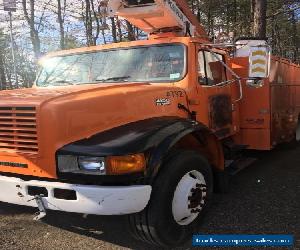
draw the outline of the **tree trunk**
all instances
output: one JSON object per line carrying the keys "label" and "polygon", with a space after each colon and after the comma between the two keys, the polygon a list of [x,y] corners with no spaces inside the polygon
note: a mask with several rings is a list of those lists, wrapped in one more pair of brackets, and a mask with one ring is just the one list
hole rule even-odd
{"label": "tree trunk", "polygon": [[27,9],[27,4],[26,0],[22,0],[22,4],[23,8],[24,16],[29,26],[30,30],[30,36],[33,47],[34,54],[36,59],[37,59],[40,57],[41,53],[41,46],[40,41],[39,34],[36,28],[35,27],[35,5],[34,0],[30,0],[30,16]]}
{"label": "tree trunk", "polygon": [[[105,30],[108,26],[107,25],[107,19],[105,18],[108,18],[105,15],[101,16],[99,19],[98,17],[99,24],[100,24],[102,28],[99,30],[101,30],[102,40],[103,38],[103,43],[105,44],[107,43],[105,34]],[[99,4],[98,9],[98,13],[101,13],[101,7]]]}
{"label": "tree trunk", "polygon": [[[93,0],[91,0],[91,5],[93,13],[94,18],[96,22],[96,33],[94,37],[93,36],[94,41],[94,45],[97,45],[97,41],[99,37],[100,31],[100,21],[95,8]],[[99,8],[97,9],[98,13],[100,13]]]}
{"label": "tree trunk", "polygon": [[212,36],[214,32],[213,31],[212,23],[213,21],[212,22],[211,7],[211,1],[209,1],[208,4],[207,20],[208,24],[208,33],[210,37]]}
{"label": "tree trunk", "polygon": [[233,5],[233,28],[234,36],[236,37],[240,36],[240,30],[238,30],[237,15],[238,10],[237,5],[237,0],[234,0]]}
{"label": "tree trunk", "polygon": [[119,41],[122,42],[123,38],[123,36],[121,26],[121,22],[117,16],[117,27],[118,31]]}
{"label": "tree trunk", "polygon": [[116,42],[117,42],[117,36],[116,25],[115,18],[113,17],[109,18],[111,19],[112,27],[112,33],[113,41]]}
{"label": "tree trunk", "polygon": [[296,14],[295,12],[297,11],[293,11],[292,14],[291,20],[292,22],[293,34],[292,34],[294,50],[294,56],[293,60],[296,62],[298,58],[298,51],[299,43],[298,45],[299,38],[297,34],[297,25]]}
{"label": "tree trunk", "polygon": [[91,8],[90,0],[85,0],[85,24],[86,32],[87,46],[91,46],[95,45],[93,35],[92,19]]}
{"label": "tree trunk", "polygon": [[230,28],[230,19],[231,15],[230,10],[230,2],[229,4],[228,0],[226,2],[226,26],[225,26],[227,34],[229,34]]}
{"label": "tree trunk", "polygon": [[1,90],[6,88],[6,78],[5,74],[4,61],[4,56],[0,51],[0,88]]}
{"label": "tree trunk", "polygon": [[261,39],[265,39],[266,37],[266,18],[267,4],[267,0],[253,0],[254,8],[254,15],[253,34],[254,36]]}
{"label": "tree trunk", "polygon": [[131,41],[137,40],[135,38],[133,27],[131,23],[129,23],[126,19],[126,23],[128,34],[128,39]]}
{"label": "tree trunk", "polygon": [[65,42],[64,25],[64,19],[62,15],[62,9],[61,0],[57,0],[57,13],[59,25],[60,31],[60,47],[61,49],[65,49]]}
{"label": "tree trunk", "polygon": [[277,47],[276,32],[275,17],[273,16],[271,20],[272,27],[271,30],[271,41],[272,53],[276,54],[277,52]]}
{"label": "tree trunk", "polygon": [[282,43],[281,34],[280,28],[276,19],[275,21],[275,32],[276,30],[275,35],[276,39],[277,49],[278,52],[277,52],[279,56],[283,57],[284,52],[282,46],[281,41]]}

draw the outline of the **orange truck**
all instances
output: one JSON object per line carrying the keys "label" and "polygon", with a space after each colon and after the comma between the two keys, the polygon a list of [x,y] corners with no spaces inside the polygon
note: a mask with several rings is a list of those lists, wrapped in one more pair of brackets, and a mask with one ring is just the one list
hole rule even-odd
{"label": "orange truck", "polygon": [[0,92],[0,202],[36,207],[40,210],[36,220],[46,215],[47,209],[98,215],[116,215],[127,214],[130,231],[138,238],[155,245],[166,246],[178,245],[186,241],[194,231],[208,208],[214,190],[225,191],[228,184],[227,170],[240,149],[270,150],[280,143],[297,140],[296,134],[300,109],[300,91],[299,85],[300,66],[283,59],[271,56],[266,41],[248,38],[240,39],[233,44],[212,44],[201,26],[182,0],[130,0],[126,1],[110,0],[106,9],[107,14],[126,19],[149,34],[149,39],[55,52],[42,59],[40,71],[32,88]]}

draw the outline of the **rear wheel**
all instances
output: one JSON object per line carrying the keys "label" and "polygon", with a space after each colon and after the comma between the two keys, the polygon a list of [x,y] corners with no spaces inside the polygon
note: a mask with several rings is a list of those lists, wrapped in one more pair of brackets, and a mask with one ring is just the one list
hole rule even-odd
{"label": "rear wheel", "polygon": [[298,121],[295,134],[295,140],[297,143],[300,142],[300,121],[298,118]]}
{"label": "rear wheel", "polygon": [[177,246],[182,244],[188,239],[199,224],[208,206],[211,199],[213,188],[213,180],[211,168],[205,158],[193,151],[176,151],[164,165],[154,183],[150,202],[142,212],[135,214],[129,216],[129,222],[131,231],[135,237],[150,243],[162,246]]}
{"label": "rear wheel", "polygon": [[294,149],[299,146],[300,140],[300,121],[298,118],[298,124],[297,122],[296,130],[291,141],[283,143],[281,146],[283,149]]}

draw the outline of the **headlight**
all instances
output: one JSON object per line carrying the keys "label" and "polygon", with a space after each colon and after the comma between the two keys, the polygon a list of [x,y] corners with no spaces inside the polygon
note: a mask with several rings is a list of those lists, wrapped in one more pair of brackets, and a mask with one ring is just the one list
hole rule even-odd
{"label": "headlight", "polygon": [[93,175],[118,175],[142,172],[144,171],[146,166],[146,162],[144,154],[135,154],[131,155],[119,156],[97,157],[84,156],[62,155],[58,155],[57,162],[58,166],[58,170],[62,173],[73,173]]}
{"label": "headlight", "polygon": [[94,171],[102,174],[106,174],[105,163],[104,158],[102,157],[91,157],[79,156],[78,159],[79,168],[83,170],[92,171]]}
{"label": "headlight", "polygon": [[105,158],[103,157],[92,157],[84,156],[62,155],[58,155],[57,162],[58,166],[58,170],[62,173],[76,173],[80,174],[99,175],[105,175],[106,173],[106,169]]}

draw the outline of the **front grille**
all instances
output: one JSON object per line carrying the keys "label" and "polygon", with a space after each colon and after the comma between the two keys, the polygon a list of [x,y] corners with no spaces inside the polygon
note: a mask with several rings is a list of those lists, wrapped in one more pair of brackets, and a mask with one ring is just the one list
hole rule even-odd
{"label": "front grille", "polygon": [[37,128],[36,125],[36,107],[0,107],[0,151],[9,151],[27,153],[33,154],[37,154],[38,150]]}

